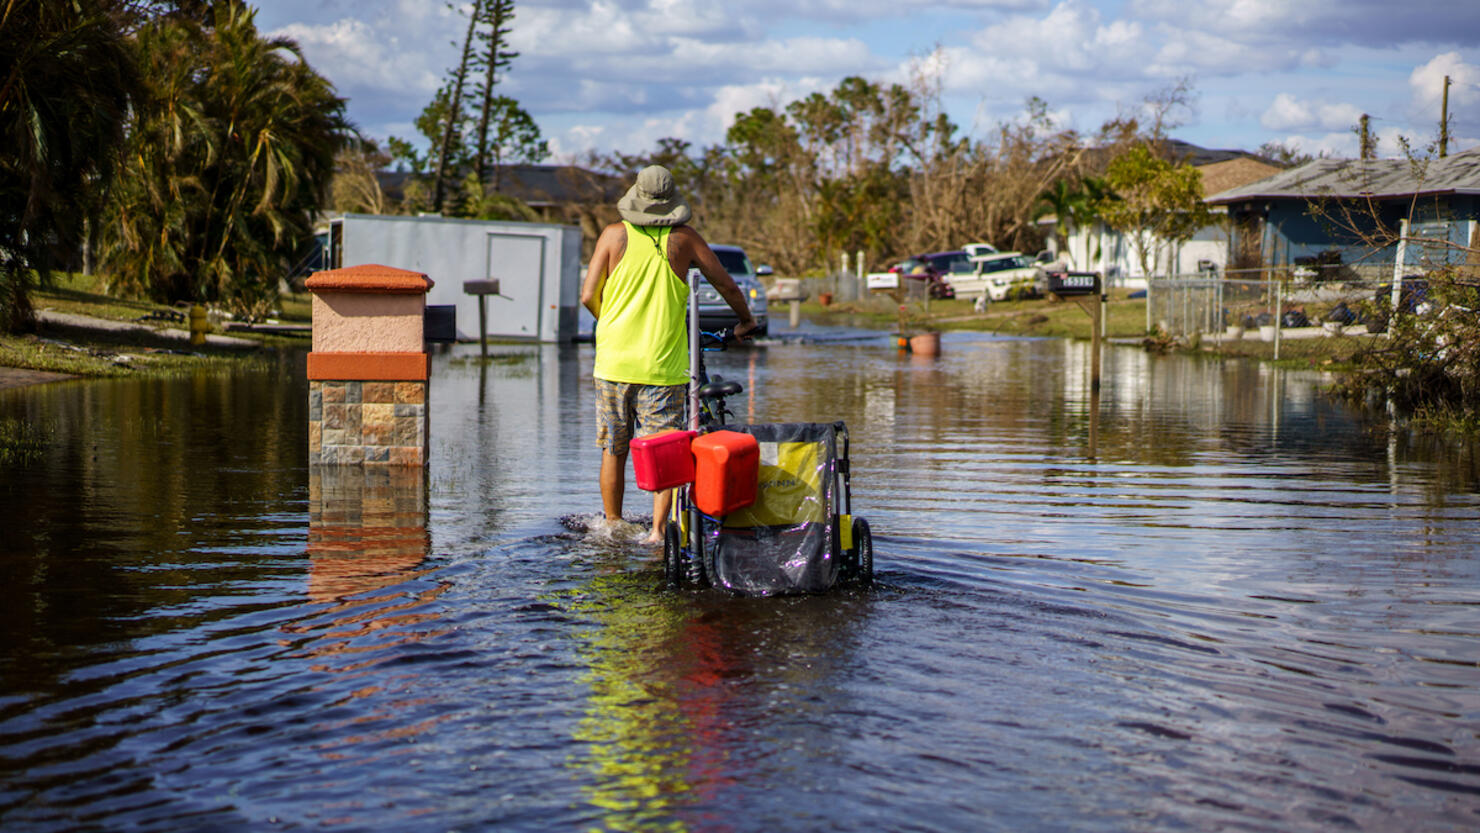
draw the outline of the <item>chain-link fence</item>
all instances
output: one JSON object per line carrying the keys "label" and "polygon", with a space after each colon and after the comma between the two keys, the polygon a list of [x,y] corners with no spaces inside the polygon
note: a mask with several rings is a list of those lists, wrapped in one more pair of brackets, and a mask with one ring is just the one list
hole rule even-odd
{"label": "chain-link fence", "polygon": [[1184,341],[1213,339],[1219,341],[1254,339],[1270,342],[1341,335],[1360,336],[1382,331],[1384,324],[1380,317],[1390,306],[1391,281],[1322,279],[1336,273],[1324,273],[1318,268],[1295,269],[1231,270],[1227,273],[1208,272],[1151,278],[1147,292],[1147,328]]}
{"label": "chain-link fence", "polygon": [[825,295],[829,296],[833,302],[848,302],[855,301],[867,294],[863,286],[863,280],[856,272],[836,270],[825,276],[805,279],[803,284],[810,298],[817,299]]}

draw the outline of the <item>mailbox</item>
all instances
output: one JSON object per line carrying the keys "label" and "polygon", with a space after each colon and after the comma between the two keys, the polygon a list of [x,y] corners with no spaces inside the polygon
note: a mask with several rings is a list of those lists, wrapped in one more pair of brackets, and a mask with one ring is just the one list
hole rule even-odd
{"label": "mailbox", "polygon": [[455,321],[456,305],[427,305],[424,311],[424,322],[423,329],[425,341],[432,343],[455,343],[457,339]]}
{"label": "mailbox", "polygon": [[792,278],[776,278],[773,287],[767,294],[769,301],[780,302],[805,300],[807,296],[800,279]]}
{"label": "mailbox", "polygon": [[890,292],[900,289],[899,273],[891,272],[869,273],[866,277],[866,287],[871,292]]}
{"label": "mailbox", "polygon": [[1062,297],[1088,295],[1092,295],[1098,293],[1100,289],[1099,273],[1084,271],[1049,271],[1047,275],[1047,288],[1049,292]]}
{"label": "mailbox", "polygon": [[463,282],[464,290],[465,294],[478,296],[487,295],[500,295],[500,281],[497,279],[484,279],[482,280],[467,280]]}

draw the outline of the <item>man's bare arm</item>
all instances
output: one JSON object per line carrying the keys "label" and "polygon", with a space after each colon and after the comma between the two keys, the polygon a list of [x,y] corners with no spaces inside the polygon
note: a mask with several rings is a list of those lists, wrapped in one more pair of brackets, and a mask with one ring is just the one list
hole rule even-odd
{"label": "man's bare arm", "polygon": [[[739,322],[734,331],[735,338],[742,338],[759,326],[749,307],[748,299],[697,231],[686,225],[675,229],[673,235],[678,238],[679,248],[677,253],[681,263],[693,263],[737,315]],[[674,270],[681,275],[688,270],[686,265],[682,271]]]}
{"label": "man's bare arm", "polygon": [[620,224],[612,224],[605,228],[599,237],[582,284],[580,296],[581,303],[599,320],[604,284],[612,269],[620,260],[625,250],[626,240],[625,227]]}

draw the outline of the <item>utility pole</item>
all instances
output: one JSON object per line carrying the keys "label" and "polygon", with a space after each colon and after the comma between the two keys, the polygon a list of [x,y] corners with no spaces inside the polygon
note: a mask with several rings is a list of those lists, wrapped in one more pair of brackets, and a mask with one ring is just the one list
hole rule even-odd
{"label": "utility pole", "polygon": [[1443,84],[1439,144],[1439,157],[1444,159],[1447,155],[1447,146],[1449,137],[1448,120],[1448,92],[1452,82],[1450,76],[1445,75]]}
{"label": "utility pole", "polygon": [[1373,145],[1370,134],[1370,115],[1363,113],[1360,119],[1359,128],[1359,136],[1360,158],[1364,160],[1375,158],[1375,148]]}

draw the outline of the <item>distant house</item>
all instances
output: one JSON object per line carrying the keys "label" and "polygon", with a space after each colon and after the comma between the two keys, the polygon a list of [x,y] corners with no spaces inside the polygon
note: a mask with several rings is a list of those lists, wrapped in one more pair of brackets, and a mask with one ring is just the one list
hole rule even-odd
{"label": "distant house", "polygon": [[[1096,221],[1085,227],[1070,227],[1067,244],[1062,252],[1051,246],[1054,257],[1077,269],[1103,272],[1111,285],[1145,285],[1142,268],[1130,240],[1101,222]],[[1226,190],[1265,178],[1280,171],[1277,167],[1243,151],[1206,149],[1175,140],[1168,140],[1168,152],[1178,160],[1194,166],[1202,174],[1204,194]],[[1191,239],[1178,243],[1164,242],[1157,245],[1152,270],[1155,275],[1186,274],[1212,270],[1221,271],[1227,268],[1229,247],[1227,228],[1220,215],[1218,221],[1199,230]],[[1050,233],[1055,220],[1050,217],[1040,221]],[[1215,209],[1215,214],[1222,215],[1222,209]]]}
{"label": "distant house", "polygon": [[[604,225],[616,219],[614,204],[627,187],[620,178],[572,165],[512,164],[499,166],[497,173],[497,191],[517,198],[533,209],[542,221],[580,226],[586,239],[594,240]],[[405,172],[382,172],[377,176],[382,190],[392,200],[402,199],[407,184],[418,175]],[[609,208],[609,218],[605,213],[598,215],[599,207]],[[421,180],[429,182],[429,177],[422,175]]]}
{"label": "distant house", "polygon": [[1480,218],[1480,151],[1480,147],[1444,158],[1417,162],[1406,159],[1341,160],[1320,159],[1257,181],[1214,192],[1206,201],[1227,211],[1230,218],[1229,262],[1242,269],[1293,268],[1315,260],[1340,269],[1342,276],[1391,280],[1398,249],[1396,238],[1410,215],[1403,269],[1422,269],[1445,263],[1461,262],[1477,242],[1477,222]]}

